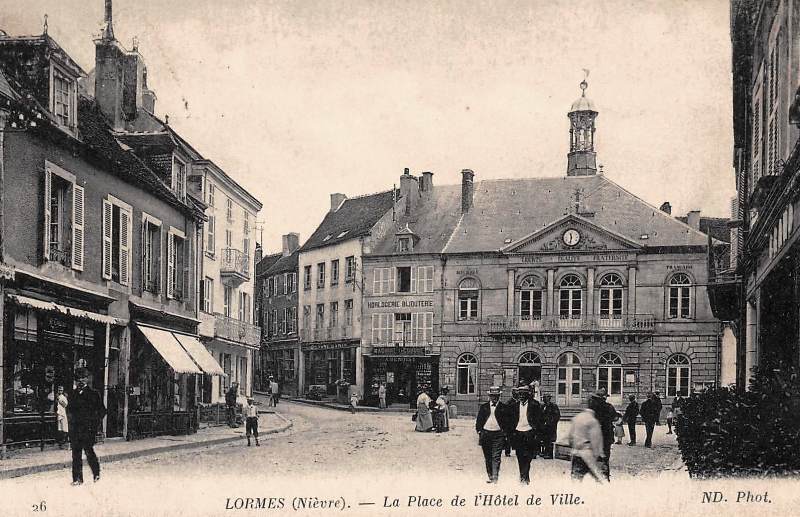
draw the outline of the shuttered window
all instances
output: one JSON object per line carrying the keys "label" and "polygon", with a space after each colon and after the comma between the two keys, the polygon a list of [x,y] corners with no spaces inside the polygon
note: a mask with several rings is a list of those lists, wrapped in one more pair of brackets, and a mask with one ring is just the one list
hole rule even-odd
{"label": "shuttered window", "polygon": [[58,263],[81,272],[84,266],[85,246],[85,188],[76,184],[76,177],[71,173],[46,160],[43,178],[43,225],[42,240],[43,260]]}
{"label": "shuttered window", "polygon": [[125,286],[130,285],[131,269],[132,225],[132,207],[126,203],[110,195],[103,202],[103,262],[102,266],[103,278],[109,279]]}

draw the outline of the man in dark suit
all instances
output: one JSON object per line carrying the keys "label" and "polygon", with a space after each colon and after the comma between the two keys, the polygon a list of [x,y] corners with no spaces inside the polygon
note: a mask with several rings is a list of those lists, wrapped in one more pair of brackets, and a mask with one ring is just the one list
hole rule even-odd
{"label": "man in dark suit", "polygon": [[537,401],[531,398],[531,390],[526,384],[517,389],[517,399],[508,406],[507,429],[512,446],[515,450],[518,462],[521,483],[530,484],[530,463],[536,456],[540,448],[540,442],[543,424],[541,407]]}
{"label": "man in dark suit", "polygon": [[559,408],[556,404],[552,402],[552,397],[549,393],[542,396],[543,402],[542,411],[543,415],[542,436],[542,457],[545,459],[553,459],[553,445],[556,440],[558,423],[561,417]]}
{"label": "man in dark suit", "polygon": [[488,479],[486,483],[497,483],[505,437],[504,431],[507,408],[499,399],[501,391],[499,387],[494,386],[489,389],[489,401],[480,405],[476,421],[476,431],[479,436],[479,443],[483,452]]}
{"label": "man in dark suit", "polygon": [[600,465],[606,479],[610,481],[610,458],[612,445],[615,441],[614,430],[614,422],[618,415],[616,409],[606,401],[608,394],[606,388],[600,388],[593,396],[597,399],[595,408],[596,416],[600,424],[602,433],[604,456]]}
{"label": "man in dark suit", "polygon": [[653,393],[649,393],[647,399],[641,404],[640,413],[646,429],[646,438],[644,446],[648,448],[652,448],[652,437],[655,425],[658,421],[660,410]]}
{"label": "man in dark suit", "polygon": [[639,405],[636,401],[635,395],[629,395],[629,402],[624,415],[624,421],[627,422],[630,440],[628,444],[630,446],[636,445],[636,422],[639,411]]}
{"label": "man in dark suit", "polygon": [[70,441],[72,453],[72,485],[79,485],[83,483],[82,459],[82,453],[85,452],[95,483],[100,477],[100,469],[99,462],[93,448],[95,437],[102,419],[107,412],[99,393],[95,390],[88,386],[88,370],[80,367],[76,372],[76,388],[69,400],[67,408]]}

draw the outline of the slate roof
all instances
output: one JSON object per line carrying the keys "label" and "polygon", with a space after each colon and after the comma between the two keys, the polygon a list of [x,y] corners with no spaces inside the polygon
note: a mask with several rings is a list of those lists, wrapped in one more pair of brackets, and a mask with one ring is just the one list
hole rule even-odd
{"label": "slate roof", "polygon": [[283,273],[297,271],[299,262],[299,249],[284,257],[280,253],[278,259],[263,273],[268,276]]}
{"label": "slate roof", "polygon": [[395,226],[392,231],[388,231],[384,237],[373,244],[372,255],[389,255],[395,253],[395,236],[398,230],[405,228],[406,224],[419,239],[414,245],[413,253],[441,253],[448,241],[461,215],[461,185],[444,185],[442,186],[433,186],[428,197],[417,201],[417,209],[407,217],[402,213],[397,214]]}
{"label": "slate roof", "polygon": [[307,251],[318,248],[339,243],[350,239],[368,234],[377,221],[393,207],[393,190],[346,199],[336,211],[327,213],[322,222],[300,249],[302,251]]}
{"label": "slate roof", "polygon": [[[729,219],[725,218],[701,217],[699,221],[699,228],[701,232],[707,235],[711,235],[713,238],[726,243],[730,243],[730,229],[728,226]],[[680,216],[675,219],[677,219],[686,224],[689,218],[686,216]]]}
{"label": "slate roof", "polygon": [[256,264],[256,277],[261,277],[267,274],[267,270],[268,270],[282,257],[282,253],[276,253],[263,256],[261,260]]}
{"label": "slate roof", "polygon": [[[637,197],[602,175],[595,176],[490,180],[475,183],[473,205],[458,223],[444,252],[449,253],[495,251],[549,225],[574,210],[576,191],[580,192],[580,207],[577,214],[598,226],[612,231],[640,244],[643,248],[669,246],[707,246],[707,237]],[[640,237],[645,234],[649,235],[646,240]]]}

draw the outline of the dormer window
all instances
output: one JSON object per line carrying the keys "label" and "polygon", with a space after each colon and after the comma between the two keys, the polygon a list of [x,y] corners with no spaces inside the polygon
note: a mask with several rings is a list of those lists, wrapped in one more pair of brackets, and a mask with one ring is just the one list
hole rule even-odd
{"label": "dormer window", "polygon": [[172,180],[172,190],[181,200],[185,200],[186,190],[186,164],[176,157],[173,157]]}
{"label": "dormer window", "polygon": [[50,97],[50,109],[61,127],[72,131],[76,127],[77,110],[76,112],[77,101],[77,81],[56,64],[51,62],[50,73],[51,94]]}
{"label": "dormer window", "polygon": [[410,252],[413,250],[413,241],[411,237],[399,237],[397,243],[397,250],[399,253]]}

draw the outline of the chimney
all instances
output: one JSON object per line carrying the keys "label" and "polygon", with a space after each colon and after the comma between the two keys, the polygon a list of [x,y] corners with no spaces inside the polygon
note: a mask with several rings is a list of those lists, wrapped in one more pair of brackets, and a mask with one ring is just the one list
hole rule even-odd
{"label": "chimney", "polygon": [[[145,105],[143,97],[146,81],[146,72],[143,60],[137,50],[126,51],[115,38],[113,32],[111,0],[105,0],[105,21],[101,37],[95,40],[96,53],[95,62],[95,99],[115,130],[124,130],[124,121],[136,118],[137,110]],[[154,106],[154,99],[148,99],[148,106]]]}
{"label": "chimney", "polygon": [[255,259],[254,264],[257,264],[262,260],[263,256],[263,251],[262,247],[260,243],[256,243],[255,250],[254,249]]}
{"label": "chimney", "polygon": [[290,255],[299,248],[299,234],[292,232],[282,236],[282,256],[285,257]]}
{"label": "chimney", "polygon": [[347,198],[347,196],[341,193],[332,193],[330,196],[331,201],[331,205],[330,212],[335,212]]}
{"label": "chimney", "polygon": [[469,211],[473,204],[474,182],[474,172],[469,169],[462,169],[462,213],[465,213]]}
{"label": "chimney", "polygon": [[409,168],[405,168],[403,174],[400,179],[400,194],[405,201],[405,215],[413,214],[417,201],[420,196],[420,187],[417,178],[410,174]]}
{"label": "chimney", "polygon": [[432,179],[433,173],[426,171],[427,172],[422,172],[422,176],[420,184],[420,191],[426,192],[430,192],[433,186]]}
{"label": "chimney", "polygon": [[701,210],[692,210],[687,215],[687,224],[694,229],[700,231],[700,218]]}
{"label": "chimney", "polygon": [[660,210],[665,213],[671,216],[672,210],[671,204],[667,201],[660,206]]}
{"label": "chimney", "polygon": [[156,114],[155,113],[155,104],[157,97],[154,91],[149,89],[147,83],[147,70],[144,66],[142,86],[142,102],[141,107],[146,111],[152,115]]}

